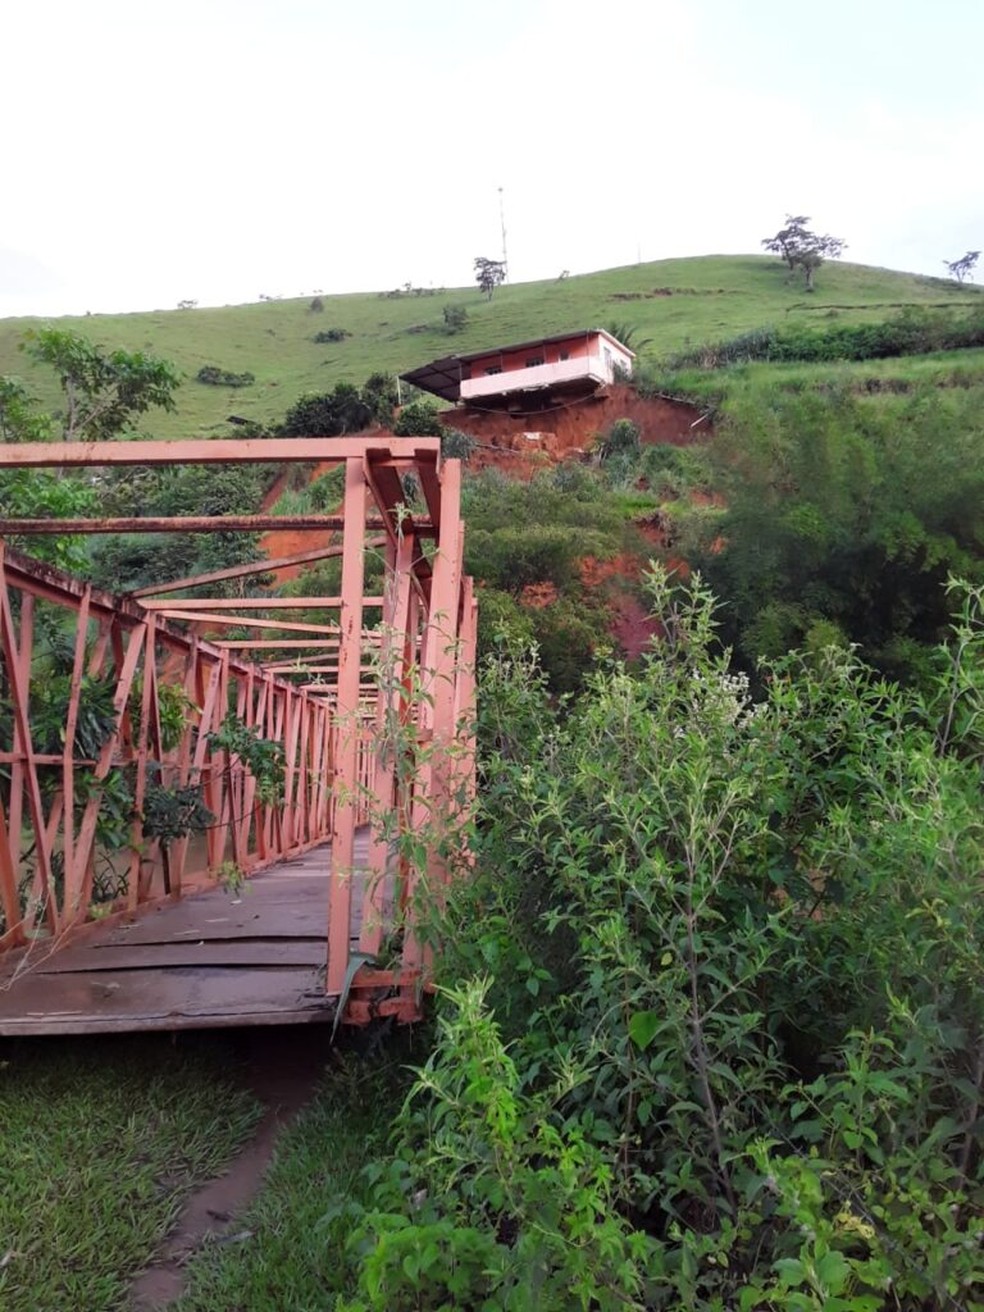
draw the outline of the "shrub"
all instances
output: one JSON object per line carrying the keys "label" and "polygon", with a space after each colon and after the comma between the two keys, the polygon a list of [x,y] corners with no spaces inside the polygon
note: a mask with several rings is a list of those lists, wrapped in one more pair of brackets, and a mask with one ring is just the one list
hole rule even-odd
{"label": "shrub", "polygon": [[323,299],[319,296],[315,296],[311,301],[309,307],[309,311],[313,313],[321,313],[324,309],[324,304]]}
{"label": "shrub", "polygon": [[442,427],[439,416],[439,411],[436,403],[426,400],[416,400],[403,407],[393,427],[394,434],[400,436],[431,436],[440,435]]}
{"label": "shrub", "polygon": [[[700,583],[675,591],[658,573],[651,581],[664,635],[637,677],[617,668],[596,672],[572,713],[552,711],[530,662],[503,648],[486,662],[479,705],[482,793],[474,878],[452,889],[442,966],[448,978],[474,978],[478,961],[497,979],[454,989],[438,1048],[403,1119],[404,1199],[427,1180],[421,1222],[471,1232],[488,1274],[504,1256],[494,1245],[522,1234],[527,1166],[541,1166],[545,1215],[561,1216],[571,1197],[545,1151],[524,1157],[525,1113],[534,1104],[541,1124],[559,1126],[577,1163],[577,1134],[612,1174],[599,1225],[616,1213],[658,1240],[640,1251],[624,1229],[614,1251],[652,1284],[613,1286],[653,1307],[787,1309],[980,1306],[979,1231],[984,1202],[979,1131],[982,1077],[984,911],[975,893],[984,847],[979,817],[984,739],[984,590],[957,584],[954,643],[938,653],[932,696],[918,699],[874,676],[850,651],[830,648],[775,663],[758,703],[715,642],[714,601]],[[517,1188],[501,1190],[516,1212],[490,1207],[486,1173],[508,1161]],[[490,1045],[486,998],[517,1036],[510,1049]],[[490,1112],[485,1132],[477,1127],[472,1097]],[[386,1252],[386,1227],[374,1229],[376,1260]],[[601,1308],[611,1285],[598,1278],[594,1294]],[[476,1071],[477,1044],[490,1064]]]}
{"label": "shrub", "polygon": [[372,408],[363,400],[358,388],[348,383],[338,383],[331,393],[311,394],[302,397],[287,412],[282,427],[287,436],[335,436],[363,430],[373,420]]}
{"label": "shrub", "polygon": [[316,343],[320,344],[340,342],[351,336],[351,333],[343,328],[335,327],[329,329],[320,331],[315,334],[312,340]]}
{"label": "shrub", "polygon": [[458,429],[442,427],[440,435],[441,439],[441,451],[445,457],[458,459],[467,462],[475,450],[477,443],[474,437]]}
{"label": "shrub", "polygon": [[255,375],[249,371],[237,373],[222,369],[213,365],[206,365],[199,370],[195,378],[201,383],[216,386],[224,386],[232,388],[239,388],[252,385],[255,381]]}
{"label": "shrub", "polygon": [[633,421],[624,418],[615,421],[597,445],[599,458],[603,461],[622,455],[636,456],[640,449],[640,429]]}
{"label": "shrub", "polygon": [[443,311],[444,331],[449,335],[456,334],[464,329],[468,321],[468,312],[466,306],[454,305],[445,305]]}

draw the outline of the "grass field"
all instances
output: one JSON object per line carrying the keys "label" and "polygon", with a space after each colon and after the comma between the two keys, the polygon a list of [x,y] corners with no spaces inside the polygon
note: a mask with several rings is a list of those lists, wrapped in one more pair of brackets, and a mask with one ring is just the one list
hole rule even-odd
{"label": "grass field", "polygon": [[[59,320],[107,347],[149,351],[175,363],[185,375],[175,414],[147,416],[143,431],[154,437],[228,434],[230,413],[261,422],[277,421],[302,393],[329,391],[337,381],[362,382],[372,371],[400,372],[439,356],[615,321],[634,326],[636,340],[651,339],[643,355],[655,360],[688,344],[718,339],[764,325],[886,319],[907,305],[975,305],[983,289],[864,266],[831,262],[819,272],[817,292],[807,296],[799,281],[788,282],[783,266],[771,256],[712,256],[635,265],[572,278],[502,287],[490,303],[474,288],[448,289],[425,295],[371,293],[323,298],[324,311],[313,314],[308,298],[211,309],[177,310]],[[35,369],[18,348],[24,333],[38,323],[34,319],[0,320],[0,372],[22,376],[52,408],[57,404],[57,392],[43,369]],[[194,376],[207,363],[234,372],[252,371],[256,384],[238,389],[200,384]],[[443,306],[465,306],[469,317],[464,330],[450,337],[443,330]],[[315,333],[340,327],[352,335],[339,343],[315,344]]]}
{"label": "grass field", "polygon": [[236,1065],[224,1039],[192,1037],[173,1047],[165,1035],[73,1039],[6,1041],[0,1047],[0,1308],[8,1312],[109,1312],[125,1306],[130,1278],[147,1263],[194,1185],[216,1174],[250,1132],[259,1115],[259,1105],[237,1080]]}

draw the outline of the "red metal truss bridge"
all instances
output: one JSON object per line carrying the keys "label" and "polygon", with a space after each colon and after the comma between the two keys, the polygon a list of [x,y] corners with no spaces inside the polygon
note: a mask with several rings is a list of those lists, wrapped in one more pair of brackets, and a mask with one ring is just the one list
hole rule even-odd
{"label": "red metal truss bridge", "polygon": [[[462,827],[473,799],[476,603],[471,579],[464,576],[459,461],[441,459],[438,439],[376,437],[0,445],[0,469],[315,462],[344,466],[344,490],[338,514],[59,520],[0,518],[0,1035],[140,1030],[311,1021],[365,1023],[376,1015],[417,1019],[433,956],[421,911],[468,860]],[[111,595],[14,549],[9,541],[40,534],[268,531],[294,528],[319,535],[305,551]],[[259,577],[332,557],[341,558],[338,595],[298,597],[261,589]],[[201,832],[160,835],[146,818],[152,798],[158,790],[200,798],[210,818]],[[222,729],[231,715],[239,730],[279,745],[280,785],[274,796]],[[36,722],[58,675],[52,656],[52,634],[61,642],[65,724],[39,732]],[[111,705],[103,738],[84,754],[87,703],[97,685]],[[100,822],[118,801],[119,781],[125,781],[124,838],[108,851]],[[183,709],[183,727],[167,732],[160,712],[166,698]],[[410,474],[421,494],[411,505],[405,488]],[[228,595],[233,580],[255,595]]]}

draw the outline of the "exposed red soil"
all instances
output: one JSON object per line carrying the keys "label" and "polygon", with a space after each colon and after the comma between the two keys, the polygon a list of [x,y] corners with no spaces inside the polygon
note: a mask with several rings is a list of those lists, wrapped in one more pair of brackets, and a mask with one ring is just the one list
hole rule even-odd
{"label": "exposed red soil", "polygon": [[526,585],[520,593],[520,603],[530,609],[542,609],[554,603],[558,598],[558,591],[555,585],[550,580]]}
{"label": "exposed red soil", "polygon": [[[619,419],[628,418],[639,426],[642,443],[684,446],[709,440],[711,428],[699,410],[685,403],[658,398],[645,399],[626,385],[613,385],[588,398],[525,414],[457,407],[442,412],[442,423],[473,436],[479,444],[469,463],[472,469],[498,467],[512,477],[528,479],[538,470],[565,461],[588,461],[595,438]],[[587,556],[581,563],[581,579],[590,589],[610,585],[611,633],[630,659],[640,655],[658,629],[641,602],[617,585],[621,582],[636,584],[647,562],[643,556],[625,554],[603,562]],[[284,529],[267,533],[260,539],[261,550],[270,557],[290,555],[331,543],[332,532]],[[535,610],[556,602],[557,590],[550,582],[528,586],[519,598],[523,605]],[[635,524],[640,534],[657,551],[670,546],[665,528],[658,516]],[[264,501],[264,510],[269,510],[287,486],[286,474],[274,484]],[[680,558],[668,562],[684,580],[689,576],[689,565]],[[721,505],[720,498],[697,493],[694,497],[695,505]],[[297,576],[304,567],[297,566],[278,571],[278,582]],[[319,463],[311,475],[312,482],[331,467]],[[384,439],[392,434],[378,428],[375,432]]]}
{"label": "exposed red soil", "polygon": [[469,434],[480,444],[470,463],[477,468],[498,465],[510,474],[529,478],[539,468],[565,460],[586,458],[596,436],[617,420],[627,418],[638,424],[643,443],[683,445],[706,440],[711,434],[706,420],[695,407],[666,399],[640,397],[630,386],[616,385],[601,390],[593,397],[520,415],[498,410],[481,410],[462,406],[442,412],[442,422]]}

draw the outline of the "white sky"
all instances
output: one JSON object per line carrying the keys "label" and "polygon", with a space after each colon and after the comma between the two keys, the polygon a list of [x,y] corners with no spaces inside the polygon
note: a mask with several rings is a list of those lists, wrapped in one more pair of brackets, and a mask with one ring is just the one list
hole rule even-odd
{"label": "white sky", "polygon": [[498,188],[504,189],[511,280],[520,281],[673,256],[756,250],[790,211],[812,215],[816,229],[846,237],[851,260],[934,274],[969,248],[984,247],[984,77],[984,4],[975,0],[836,0],[798,7],[781,0],[360,0],[5,0],[0,28],[0,316],[168,308],[187,297],[206,305],[305,294],[470,283],[474,255],[500,256]]}

